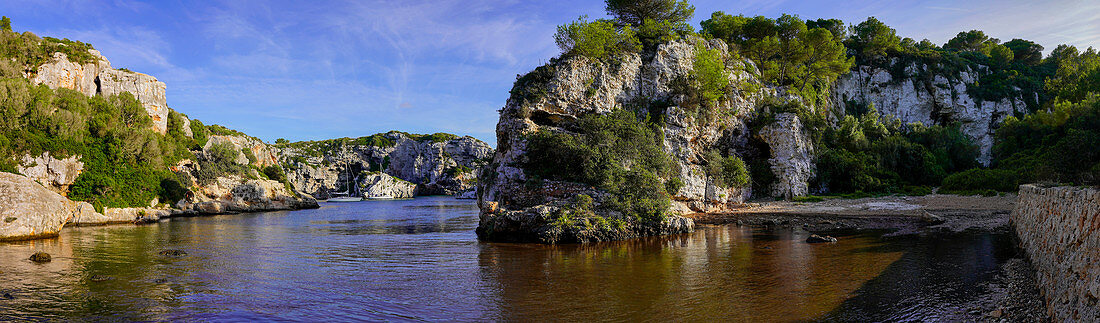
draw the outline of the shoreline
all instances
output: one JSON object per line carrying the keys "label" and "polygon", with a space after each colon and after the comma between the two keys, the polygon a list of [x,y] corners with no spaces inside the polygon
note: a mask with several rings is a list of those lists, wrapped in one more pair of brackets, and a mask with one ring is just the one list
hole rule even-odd
{"label": "shoreline", "polygon": [[1039,289],[1036,270],[1021,247],[1009,219],[1017,198],[1017,194],[1006,194],[992,197],[931,194],[924,196],[893,196],[853,199],[829,199],[818,202],[768,201],[747,203],[744,207],[728,213],[688,215],[698,224],[719,226],[732,225],[771,228],[801,229],[812,233],[845,235],[862,231],[888,231],[882,235],[882,239],[934,239],[944,235],[989,233],[1010,235],[1014,241],[1016,253],[1004,263],[982,287],[982,291],[969,300],[966,312],[944,314],[946,320],[993,322],[1047,322],[1046,308]]}

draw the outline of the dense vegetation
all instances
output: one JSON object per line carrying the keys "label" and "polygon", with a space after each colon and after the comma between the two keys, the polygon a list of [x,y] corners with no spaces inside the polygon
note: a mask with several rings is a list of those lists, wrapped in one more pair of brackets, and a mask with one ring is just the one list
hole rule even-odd
{"label": "dense vegetation", "polygon": [[5,171],[14,172],[18,156],[28,155],[37,156],[46,151],[56,158],[79,155],[85,167],[70,189],[69,197],[75,200],[88,201],[98,208],[147,205],[154,197],[170,203],[182,198],[186,185],[166,167],[192,155],[186,148],[196,145],[193,139],[183,136],[176,122],[168,135],[161,135],[150,130],[151,120],[140,103],[128,93],[109,97],[88,97],[78,92],[65,89],[52,90],[44,85],[35,85],[21,77],[0,79],[0,167]]}
{"label": "dense vegetation", "polygon": [[[56,52],[66,53],[69,60],[81,64],[95,62],[89,44],[64,39],[40,38],[29,32],[17,33],[12,30],[10,18],[4,17],[0,19],[0,171],[16,172],[24,156],[38,156],[47,152],[53,159],[79,155],[84,168],[69,189],[68,197],[75,200],[91,202],[99,212],[105,207],[125,207],[148,206],[152,200],[173,204],[184,197],[192,185],[209,183],[218,176],[233,174],[238,175],[250,173],[248,167],[232,162],[243,152],[226,145],[214,145],[211,155],[201,154],[197,160],[202,169],[195,174],[199,183],[193,183],[189,174],[172,172],[171,168],[184,159],[197,159],[192,150],[201,150],[210,135],[244,135],[237,131],[216,125],[207,126],[197,120],[190,120],[189,130],[184,128],[188,121],[186,116],[169,110],[166,134],[157,133],[151,129],[152,120],[141,103],[129,93],[105,97],[97,95],[89,97],[79,92],[67,89],[51,89],[45,85],[36,85],[24,77],[24,73],[32,74]],[[279,179],[285,178],[281,168],[263,169],[262,176]],[[249,150],[244,152],[252,160],[256,159]]]}
{"label": "dense vegetation", "polygon": [[568,126],[569,132],[539,131],[529,136],[527,148],[528,156],[525,168],[531,176],[532,184],[540,184],[542,180],[560,180],[587,184],[613,194],[610,199],[601,203],[629,216],[634,216],[647,221],[662,221],[671,201],[665,185],[661,179],[669,176],[670,158],[660,149],[663,133],[656,124],[640,118],[635,113],[625,110],[618,110],[606,115],[591,114],[582,117],[574,123]]}
{"label": "dense vegetation", "polygon": [[[1100,85],[1100,59],[1093,48],[1083,52],[1063,44],[1043,58],[1043,46],[1021,38],[1003,42],[977,30],[963,31],[942,45],[899,36],[895,30],[873,16],[853,26],[836,19],[805,20],[789,14],[777,18],[736,16],[717,11],[701,23],[699,37],[723,39],[730,47],[730,58],[746,57],[756,63],[762,82],[785,88],[803,98],[802,102],[764,102],[758,109],[764,113],[752,126],[758,129],[780,112],[797,113],[813,139],[818,167],[812,190],[839,194],[924,193],[941,184],[945,192],[980,193],[1015,190],[1016,184],[1031,181],[1090,183],[1100,182],[1100,154],[1084,148],[1100,144],[1096,94]],[[826,98],[834,81],[857,65],[885,68],[898,80],[913,79],[917,85],[932,89],[934,77],[943,77],[954,83],[961,82],[964,72],[977,79],[966,87],[966,94],[978,101],[998,101],[1008,98],[1020,99],[1032,114],[1009,117],[997,132],[992,169],[980,168],[976,161],[978,149],[961,130],[961,125],[944,115],[937,126],[901,123],[878,114],[874,106],[857,100],[845,102],[846,109],[830,111]],[[565,57],[579,55],[604,60],[622,53],[649,52],[658,44],[695,33],[684,23],[694,14],[694,7],[683,0],[607,1],[607,10],[612,19],[590,21],[583,18],[561,27],[556,37]],[[673,88],[686,99],[683,109],[706,107],[729,95],[725,56],[697,44],[697,56],[692,74]],[[553,72],[549,64],[519,79],[530,86],[517,86],[512,97],[537,99],[544,90],[536,86]],[[669,181],[664,190],[674,192],[683,184]],[[770,180],[766,176],[754,176],[754,185]],[[758,166],[750,160],[754,175]]]}

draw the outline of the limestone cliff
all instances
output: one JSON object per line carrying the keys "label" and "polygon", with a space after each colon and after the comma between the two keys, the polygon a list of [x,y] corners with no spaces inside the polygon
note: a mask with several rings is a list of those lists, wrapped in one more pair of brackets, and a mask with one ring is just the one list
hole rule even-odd
{"label": "limestone cliff", "polygon": [[472,190],[477,180],[477,172],[491,157],[493,150],[488,144],[471,137],[457,137],[440,135],[420,136],[393,131],[388,133],[371,136],[374,140],[337,139],[314,142],[303,142],[281,145],[277,150],[278,160],[283,164],[290,182],[295,189],[322,199],[327,198],[334,192],[346,190],[349,182],[354,181],[356,176],[365,171],[378,171],[416,185],[416,195],[458,194]]}
{"label": "limestone cliff", "polygon": [[[1023,97],[1005,98],[999,101],[985,101],[971,96],[967,89],[977,83],[983,68],[973,69],[967,68],[955,75],[940,75],[928,71],[931,67],[914,63],[904,67],[905,77],[895,77],[888,69],[871,66],[857,66],[848,74],[840,77],[833,87],[832,98],[834,105],[842,111],[850,104],[872,103],[884,118],[899,118],[903,124],[920,123],[927,125],[948,125],[958,121],[964,133],[980,147],[979,161],[984,165],[990,164],[994,130],[1009,115],[1028,113]],[[915,75],[930,75],[921,78]]]}
{"label": "limestone cliff", "polygon": [[44,84],[52,88],[65,88],[77,91],[89,96],[97,95],[108,96],[128,92],[141,102],[152,120],[152,129],[161,134],[166,133],[169,109],[167,105],[165,93],[166,85],[150,75],[112,68],[110,62],[96,50],[89,50],[97,60],[81,65],[70,61],[64,53],[55,53],[50,61],[37,68],[37,74],[29,77],[35,84]]}
{"label": "limestone cliff", "polygon": [[[763,100],[792,100],[779,91],[762,85],[755,76],[758,72],[752,62],[731,58],[723,41],[693,38],[659,45],[652,57],[643,58],[641,54],[624,54],[609,62],[578,56],[556,60],[517,81],[512,96],[501,111],[497,129],[498,149],[479,180],[479,201],[482,211],[478,234],[485,240],[530,240],[544,242],[589,241],[628,238],[643,235],[687,232],[693,229],[692,221],[682,215],[699,212],[723,212],[739,205],[752,194],[749,187],[728,187],[707,173],[705,156],[712,151],[745,158],[762,153],[749,149],[748,142],[754,135],[747,125],[757,116],[757,108]],[[586,185],[555,181],[531,181],[523,165],[528,161],[527,148],[529,136],[541,130],[568,132],[569,123],[588,114],[607,114],[618,109],[638,109],[647,102],[665,102],[660,129],[663,134],[662,150],[671,157],[673,175],[684,184],[672,195],[667,220],[655,226],[631,221],[631,217],[604,209],[601,201],[606,194]],[[691,106],[677,84],[692,73],[697,43],[722,54],[731,92],[709,112],[701,112]],[[552,214],[569,208],[573,198],[580,194],[596,197],[596,214],[626,224],[611,235],[600,235],[589,232],[562,233],[550,223]],[[796,152],[775,151],[777,175],[787,177],[780,182],[791,183],[804,194],[812,150],[804,139],[801,143],[774,147],[796,149]],[[794,124],[775,128],[775,136],[803,137],[795,117]],[[514,94],[523,91],[540,94],[532,98]]]}
{"label": "limestone cliff", "polygon": [[62,194],[66,194],[69,186],[73,184],[84,168],[84,164],[80,160],[80,156],[72,156],[60,159],[55,158],[47,152],[43,152],[40,156],[36,156],[24,155],[20,164],[15,167],[19,173],[31,178],[52,190]]}
{"label": "limestone cliff", "polygon": [[47,189],[30,178],[14,174],[0,172],[0,241],[33,239],[38,238],[56,236],[64,225],[72,218],[90,210],[88,203],[70,201],[57,193]]}

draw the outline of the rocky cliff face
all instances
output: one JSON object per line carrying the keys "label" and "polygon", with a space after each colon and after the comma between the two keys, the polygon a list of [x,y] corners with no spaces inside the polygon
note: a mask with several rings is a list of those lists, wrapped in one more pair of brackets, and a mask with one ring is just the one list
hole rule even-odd
{"label": "rocky cliff face", "polygon": [[256,179],[248,179],[237,176],[218,177],[213,183],[192,189],[193,193],[177,203],[176,207],[183,211],[198,214],[216,214],[304,209],[318,207],[317,201],[309,196],[299,194],[284,184],[274,180]]}
{"label": "rocky cliff face", "polygon": [[48,188],[56,192],[63,194],[67,194],[68,188],[73,184],[84,168],[84,164],[80,160],[80,156],[72,156],[61,159],[54,158],[48,152],[44,152],[39,156],[35,156],[25,155],[15,169],[20,173],[44,185]]}
{"label": "rocky cliff face", "polygon": [[353,141],[332,140],[306,143],[295,143],[278,149],[278,158],[285,167],[289,181],[295,189],[322,199],[327,198],[334,192],[345,190],[357,175],[365,171],[379,171],[401,180],[415,184],[417,195],[458,194],[472,190],[477,180],[477,170],[487,163],[493,152],[489,145],[471,137],[460,137],[441,141],[415,138],[401,132],[390,132],[382,135],[385,140],[384,144],[357,143]]}
{"label": "rocky cliff face", "polygon": [[360,176],[358,184],[359,190],[364,198],[412,198],[415,196],[417,185],[380,172],[373,173],[365,173]]}
{"label": "rocky cliff face", "polygon": [[165,95],[166,85],[149,75],[122,70],[112,68],[109,61],[96,50],[89,50],[97,58],[96,62],[81,65],[69,61],[66,55],[62,53],[55,53],[50,61],[37,68],[37,74],[32,76],[31,80],[37,84],[44,84],[52,88],[65,88],[78,91],[88,96],[98,95],[107,96],[128,92],[141,102],[154,123],[152,129],[163,135],[167,130],[167,118],[169,110]]}
{"label": "rocky cliff face", "polygon": [[[711,151],[721,151],[731,156],[743,156],[749,153],[745,146],[752,135],[747,125],[756,115],[757,105],[765,98],[788,99],[757,81],[755,68],[750,62],[724,57],[732,93],[709,114],[700,113],[684,104],[685,96],[675,91],[677,81],[688,77],[693,68],[696,41],[726,56],[728,52],[725,42],[716,40],[689,39],[660,45],[653,57],[646,60],[639,54],[622,55],[611,62],[602,62],[584,57],[565,58],[533,72],[544,74],[538,84],[521,84],[526,76],[515,87],[536,86],[542,94],[535,98],[512,96],[504,107],[497,127],[498,149],[479,183],[479,204],[482,209],[479,236],[493,240],[532,240],[544,242],[585,241],[628,238],[633,236],[691,231],[694,225],[681,215],[699,212],[723,212],[739,205],[751,194],[749,187],[725,187],[706,173],[704,155]],[[568,123],[586,114],[606,114],[617,109],[635,109],[636,102],[671,102],[664,112],[664,122],[661,127],[664,137],[662,150],[671,157],[673,174],[684,184],[672,197],[668,220],[656,226],[627,223],[625,228],[609,236],[592,235],[584,232],[562,237],[548,222],[551,214],[569,207],[574,196],[581,194],[596,197],[597,206],[603,194],[585,185],[552,181],[531,182],[523,166],[527,159],[527,137],[542,129],[567,132]],[[779,169],[796,169],[776,175],[789,177],[780,180],[804,192],[806,185],[805,165],[812,165],[804,139],[800,144],[781,145],[773,148],[793,151],[778,151],[777,161]],[[776,137],[803,137],[800,127],[785,125],[774,129]]]}
{"label": "rocky cliff face", "polygon": [[[951,76],[936,75],[924,80],[914,77],[896,78],[886,69],[867,66],[858,66],[849,74],[840,77],[833,87],[832,100],[838,109],[845,109],[849,103],[861,104],[872,103],[885,118],[898,117],[904,124],[919,123],[926,125],[948,125],[959,121],[962,129],[980,148],[979,162],[986,166],[990,163],[994,130],[1006,117],[1018,113],[1028,113],[1023,98],[1007,98],[1000,101],[985,101],[971,97],[966,88],[977,83],[980,71],[968,69]],[[915,75],[929,67],[915,64],[905,67],[906,75]]]}

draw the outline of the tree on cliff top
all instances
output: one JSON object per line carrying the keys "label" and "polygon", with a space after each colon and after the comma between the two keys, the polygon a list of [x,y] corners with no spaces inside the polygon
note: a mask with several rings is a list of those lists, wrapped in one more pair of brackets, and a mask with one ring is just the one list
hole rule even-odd
{"label": "tree on cliff top", "polygon": [[606,0],[606,10],[610,15],[615,17],[619,22],[626,25],[639,26],[643,24],[646,20],[651,20],[657,22],[665,21],[676,24],[685,22],[693,17],[695,8],[685,0]]}
{"label": "tree on cliff top", "polygon": [[896,35],[896,31],[874,17],[869,17],[866,21],[851,27],[851,35],[848,41],[848,47],[856,50],[860,57],[870,60],[886,57],[889,51],[896,51],[900,46],[900,38]]}

